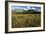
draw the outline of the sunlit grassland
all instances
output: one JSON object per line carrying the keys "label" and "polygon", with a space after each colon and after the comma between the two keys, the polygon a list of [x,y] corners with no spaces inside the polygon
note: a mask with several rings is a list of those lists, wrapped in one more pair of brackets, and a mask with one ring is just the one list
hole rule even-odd
{"label": "sunlit grassland", "polygon": [[18,28],[29,27],[38,27],[42,25],[40,25],[41,23],[41,14],[12,14],[12,28]]}

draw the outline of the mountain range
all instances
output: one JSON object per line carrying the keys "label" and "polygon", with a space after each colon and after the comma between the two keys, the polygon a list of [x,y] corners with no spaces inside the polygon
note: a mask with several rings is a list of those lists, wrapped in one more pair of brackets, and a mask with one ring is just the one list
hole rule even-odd
{"label": "mountain range", "polygon": [[27,10],[25,11],[30,10],[37,11],[37,12],[41,11],[41,8],[40,7],[28,6],[12,6],[12,9],[13,11],[18,10]]}

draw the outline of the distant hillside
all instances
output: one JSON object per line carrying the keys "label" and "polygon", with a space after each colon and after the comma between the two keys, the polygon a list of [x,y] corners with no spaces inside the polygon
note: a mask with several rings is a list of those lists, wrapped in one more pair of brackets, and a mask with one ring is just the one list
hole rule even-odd
{"label": "distant hillside", "polygon": [[21,10],[17,9],[11,12],[14,12],[12,13],[21,14],[40,14],[42,12],[34,10],[33,9],[29,10],[31,9],[27,10]]}

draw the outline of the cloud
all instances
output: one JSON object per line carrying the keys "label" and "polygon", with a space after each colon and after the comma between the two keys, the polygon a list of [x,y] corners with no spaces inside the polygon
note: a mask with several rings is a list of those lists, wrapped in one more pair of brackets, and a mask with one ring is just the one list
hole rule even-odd
{"label": "cloud", "polygon": [[30,10],[28,9],[32,10],[32,9],[37,11],[41,11],[42,10],[38,7],[26,6],[14,6],[16,7],[12,7],[12,10],[18,9],[21,10]]}
{"label": "cloud", "polygon": [[33,10],[35,10],[37,9],[32,7]]}

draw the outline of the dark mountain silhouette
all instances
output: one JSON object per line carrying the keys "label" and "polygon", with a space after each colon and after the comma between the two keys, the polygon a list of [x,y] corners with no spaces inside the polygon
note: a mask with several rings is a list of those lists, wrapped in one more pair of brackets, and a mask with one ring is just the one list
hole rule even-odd
{"label": "dark mountain silhouette", "polygon": [[13,11],[14,13],[19,14],[40,14],[42,12],[35,10],[31,9],[27,10],[19,10],[17,9]]}

